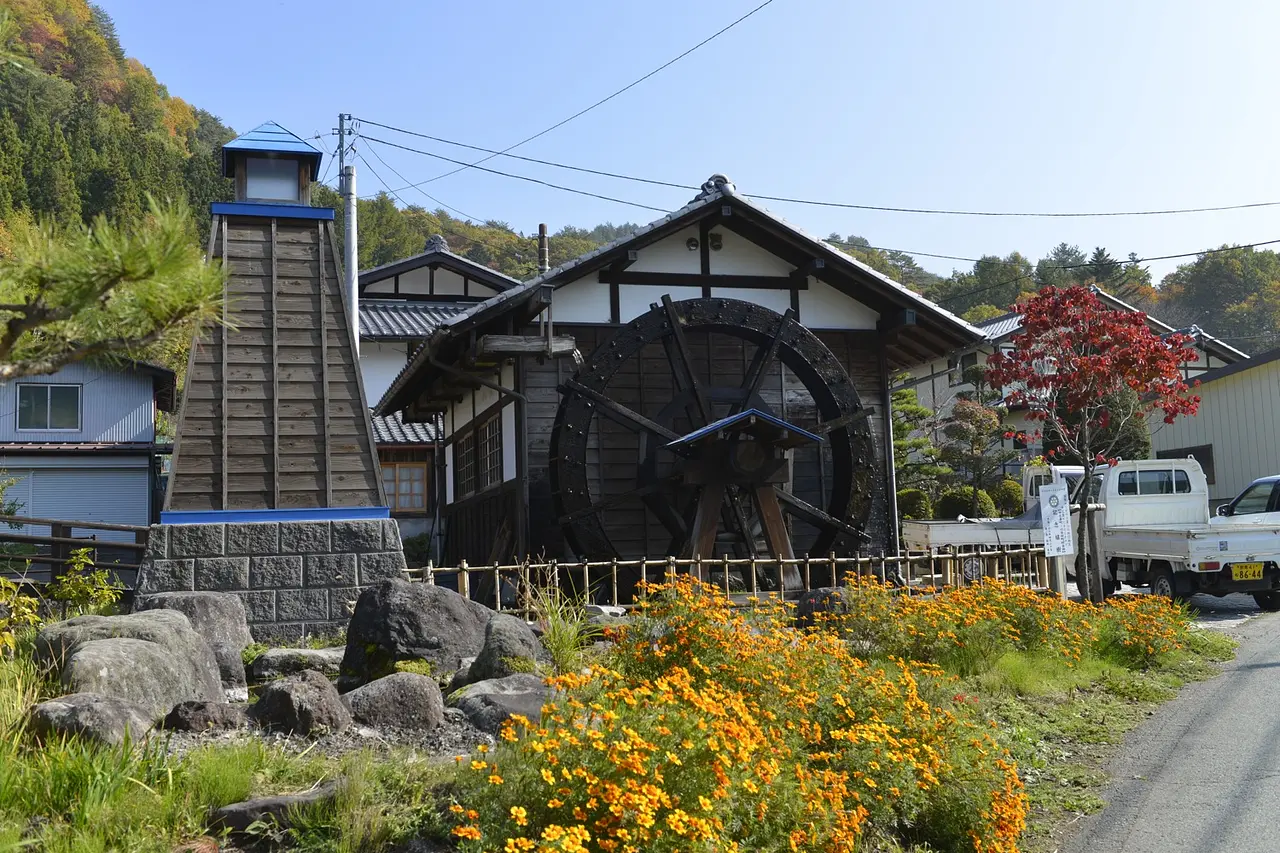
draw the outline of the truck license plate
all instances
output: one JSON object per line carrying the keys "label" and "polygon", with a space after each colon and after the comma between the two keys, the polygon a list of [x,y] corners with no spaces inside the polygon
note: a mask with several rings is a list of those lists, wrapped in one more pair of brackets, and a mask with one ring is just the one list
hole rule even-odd
{"label": "truck license plate", "polygon": [[1250,562],[1233,564],[1231,568],[1232,572],[1232,578],[1235,581],[1250,580],[1258,580],[1263,578],[1263,564],[1260,562]]}

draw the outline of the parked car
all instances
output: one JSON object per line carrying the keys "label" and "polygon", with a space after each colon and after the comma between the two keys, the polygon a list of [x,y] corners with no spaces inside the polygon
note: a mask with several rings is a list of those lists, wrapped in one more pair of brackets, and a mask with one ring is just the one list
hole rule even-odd
{"label": "parked car", "polygon": [[1265,522],[1269,520],[1259,517],[1265,514],[1275,514],[1280,519],[1280,474],[1260,478],[1254,481],[1229,503],[1218,507],[1215,514],[1221,519],[1236,519],[1247,516],[1249,521]]}

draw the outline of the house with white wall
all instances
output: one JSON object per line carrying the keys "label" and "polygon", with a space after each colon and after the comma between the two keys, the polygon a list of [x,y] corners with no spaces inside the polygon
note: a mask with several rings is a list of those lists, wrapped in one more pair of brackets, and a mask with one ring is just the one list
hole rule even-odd
{"label": "house with white wall", "polygon": [[[979,346],[928,363],[912,370],[905,384],[915,387],[920,404],[933,410],[938,420],[945,418],[959,394],[974,390],[963,378],[964,372],[974,366],[985,363],[996,352],[1014,350],[1013,340],[1022,330],[1022,316],[1012,312],[975,325],[984,333],[985,339]],[[1216,370],[1246,361],[1250,356],[1195,326],[1177,329],[1147,314],[1147,326],[1156,334],[1164,336],[1179,332],[1191,336],[1198,359],[1182,364],[1183,378],[1192,381]],[[1024,461],[1043,453],[1042,443],[1035,438],[1025,443],[1014,439],[1006,439],[1005,444],[1021,453],[1019,459],[1007,466],[1006,473],[1016,477]],[[1041,425],[1028,421],[1023,412],[1015,409],[1008,413],[1006,423],[1015,431],[1032,437]],[[1139,309],[1093,285],[1092,290],[1102,302],[1114,310],[1134,312]],[[943,440],[940,428],[934,436],[935,444]]]}
{"label": "house with white wall", "polygon": [[[368,404],[376,403],[407,364],[409,357],[437,328],[476,303],[513,287],[517,281],[449,250],[447,242],[438,235],[429,239],[422,253],[359,273],[360,365]],[[440,436],[437,422],[405,422],[399,413],[371,417],[387,500],[405,538],[430,531],[436,506],[437,477],[436,450]]]}

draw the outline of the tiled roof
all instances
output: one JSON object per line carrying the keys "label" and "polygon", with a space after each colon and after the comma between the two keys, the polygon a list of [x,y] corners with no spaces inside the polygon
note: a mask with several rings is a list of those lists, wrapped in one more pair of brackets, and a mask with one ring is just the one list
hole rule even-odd
{"label": "tiled roof", "polygon": [[982,330],[989,340],[997,340],[1018,331],[1021,327],[1022,323],[1021,315],[1014,313],[995,318],[977,324],[978,328]]}
{"label": "tiled roof", "polygon": [[437,438],[433,423],[404,423],[400,411],[386,416],[371,415],[375,441],[378,445],[399,444],[425,444],[434,442]]}
{"label": "tiled roof", "polygon": [[394,340],[425,339],[434,331],[474,303],[427,302],[375,299],[360,299],[359,304],[360,336],[365,340]]}

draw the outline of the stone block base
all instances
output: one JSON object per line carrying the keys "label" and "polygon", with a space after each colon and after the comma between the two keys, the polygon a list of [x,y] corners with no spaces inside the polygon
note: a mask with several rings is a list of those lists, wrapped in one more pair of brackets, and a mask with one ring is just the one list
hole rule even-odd
{"label": "stone block base", "polygon": [[203,590],[235,593],[242,599],[252,633],[257,641],[295,642],[309,635],[336,633],[344,629],[361,589],[387,578],[401,576],[406,566],[397,522],[392,519],[191,524],[152,525],[149,546],[138,574],[137,593],[140,597],[161,592]]}

